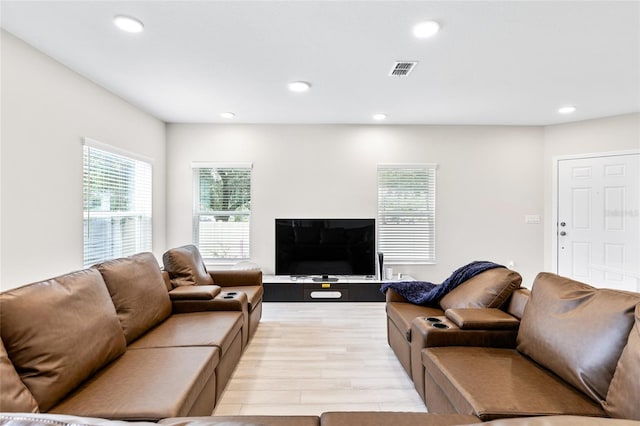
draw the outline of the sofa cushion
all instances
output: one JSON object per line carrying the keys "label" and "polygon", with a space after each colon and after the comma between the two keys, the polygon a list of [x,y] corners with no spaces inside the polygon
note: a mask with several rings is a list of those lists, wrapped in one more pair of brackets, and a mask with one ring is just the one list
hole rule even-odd
{"label": "sofa cushion", "polygon": [[286,415],[247,415],[219,416],[218,415],[206,417],[191,417],[163,419],[158,424],[166,426],[320,426],[319,417],[307,415],[300,416]]}
{"label": "sofa cushion", "polygon": [[[619,360],[607,394],[607,398],[604,407],[607,412],[611,417],[629,419],[640,420],[640,404],[637,398],[640,394],[640,305],[637,305],[635,311],[635,324],[631,331],[626,345]],[[634,394],[636,398],[631,397]]]}
{"label": "sofa cushion", "polygon": [[163,261],[164,267],[171,277],[171,281],[174,286],[193,285],[214,285],[213,279],[208,273],[200,253],[196,246],[192,245],[186,245],[181,247],[170,249],[163,256]]}
{"label": "sofa cushion", "polygon": [[638,426],[638,423],[630,420],[626,420],[606,418],[581,416],[544,416],[540,417],[533,417],[509,419],[501,419],[482,423],[474,426]]}
{"label": "sofa cushion", "polygon": [[540,273],[534,281],[531,296],[524,313],[519,330],[517,341],[517,349],[556,374],[600,403],[605,399],[613,374],[634,322],[634,306],[640,302],[640,294],[604,289],[597,289],[586,284],[550,273]]}
{"label": "sofa cushion", "polygon": [[25,412],[37,413],[39,410],[38,405],[33,396],[26,387],[20,378],[7,354],[4,345],[0,339],[0,379],[1,383],[0,402],[0,412]]}
{"label": "sofa cushion", "polygon": [[150,253],[141,253],[130,257],[115,259],[96,266],[103,277],[114,304],[128,344],[133,341],[152,327],[167,318],[171,313],[171,302],[163,280],[161,271],[155,257]]}
{"label": "sofa cushion", "polygon": [[157,420],[168,417],[186,416],[213,376],[215,367],[219,361],[219,349],[215,347],[181,347],[177,348],[153,348],[141,350],[131,350],[99,372],[50,411],[52,413],[126,420]]}
{"label": "sofa cushion", "polygon": [[236,336],[240,332],[243,322],[242,313],[237,311],[216,311],[214,312],[199,312],[175,314],[137,340],[128,347],[134,349],[165,347],[196,346],[218,346],[224,355]]}
{"label": "sofa cushion", "polygon": [[42,411],[46,411],[69,392],[109,362],[125,352],[125,339],[114,307],[101,275],[96,269],[88,269],[4,292],[0,296],[0,319],[2,339],[10,358],[25,384],[30,390]]}
{"label": "sofa cushion", "polygon": [[523,279],[520,274],[507,268],[494,268],[483,272],[475,276],[456,287],[444,296],[439,303],[441,308],[445,311],[452,308],[500,308],[507,300],[515,289],[519,288]]}
{"label": "sofa cushion", "polygon": [[474,414],[484,421],[498,418],[543,415],[573,415],[604,416],[605,413],[599,405],[552,373],[536,364],[513,349],[477,347],[436,347],[422,350],[422,360],[426,370],[426,403],[430,410],[434,408],[430,404],[430,399],[435,396],[434,388],[429,388],[435,384],[458,413]]}
{"label": "sofa cushion", "polygon": [[446,426],[476,424],[479,420],[477,417],[469,415],[445,414],[438,414],[418,412],[381,412],[377,411],[367,412],[324,412],[321,416],[321,425],[326,426],[417,426],[423,425],[434,426]]}
{"label": "sofa cushion", "polygon": [[0,413],[0,425],[7,426],[98,426],[157,426],[157,424],[152,422],[136,422],[135,425],[125,422],[106,419],[74,416],[69,415],[44,413],[30,414],[19,413],[14,414],[6,413]]}

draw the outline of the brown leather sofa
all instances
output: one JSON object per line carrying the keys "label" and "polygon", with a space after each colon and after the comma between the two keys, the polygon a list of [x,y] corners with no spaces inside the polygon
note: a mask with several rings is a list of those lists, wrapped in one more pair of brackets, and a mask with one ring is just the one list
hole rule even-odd
{"label": "brown leather sofa", "polygon": [[[245,344],[255,332],[261,319],[263,295],[262,274],[261,270],[219,270],[207,271],[206,267],[197,247],[193,245],[186,245],[181,247],[170,249],[163,255],[164,277],[171,294],[175,301],[174,306],[180,312],[196,311],[209,309],[212,302],[206,301],[193,301],[192,293],[200,292],[203,286],[224,291],[227,297],[234,296],[238,294],[245,294],[247,299],[245,317],[245,327],[243,331],[243,339]],[[183,297],[188,300],[179,300]]]}
{"label": "brown leather sofa", "polygon": [[[522,276],[515,271],[505,268],[495,268],[483,272],[462,283],[442,298],[437,306],[419,306],[411,303],[390,288],[386,293],[387,337],[389,344],[407,373],[412,379],[419,394],[424,398],[424,370],[421,358],[421,352],[424,347],[448,345],[473,345],[489,343],[502,347],[509,347],[515,344],[518,321],[503,311],[512,311],[517,315],[520,299],[518,295],[512,303],[512,294],[521,286]],[[447,310],[451,316],[457,310],[461,321],[466,321],[466,325],[460,326],[446,316]],[[483,327],[478,321],[478,315],[491,318],[483,318],[482,322],[490,322]],[[519,292],[528,292],[525,288]]]}
{"label": "brown leather sofa", "polygon": [[485,342],[475,342],[474,346],[450,346],[450,342],[420,350],[424,370],[424,390],[425,402],[430,412],[443,413],[472,414],[486,421],[495,419],[528,416],[572,415],[640,420],[640,294],[606,289],[597,289],[583,283],[548,273],[540,273],[536,278],[522,314],[516,340],[511,347],[502,347],[505,340],[488,337]]}
{"label": "brown leather sofa", "polygon": [[[246,340],[242,332],[250,317],[247,294],[260,294],[261,275],[254,272],[232,272],[231,287],[225,287],[221,277],[217,287],[186,287],[169,291],[155,257],[148,253],[112,260],[87,269],[0,293],[0,411],[61,413],[115,419],[156,421],[167,417],[209,415],[239,360]],[[240,292],[239,288],[252,290],[248,293]]]}
{"label": "brown leather sofa", "polygon": [[[131,426],[151,426],[155,425],[168,426],[390,426],[453,426],[457,425],[508,426],[638,426],[640,422],[607,418],[564,416],[535,417],[499,420],[480,423],[476,417],[465,415],[395,412],[326,412],[319,416],[226,416],[165,418],[156,423],[140,422],[132,423]],[[61,426],[65,425],[84,426],[130,426],[127,422],[102,419],[61,415],[21,413],[0,413],[0,426]]]}

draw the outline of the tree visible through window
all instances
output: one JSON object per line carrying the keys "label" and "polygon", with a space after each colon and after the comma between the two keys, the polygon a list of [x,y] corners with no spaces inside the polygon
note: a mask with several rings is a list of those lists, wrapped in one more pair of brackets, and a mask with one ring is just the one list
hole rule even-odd
{"label": "tree visible through window", "polygon": [[89,145],[85,142],[83,147],[84,231],[84,262],[85,267],[110,259],[127,256],[140,252],[152,250],[152,167],[150,163],[131,158]]}
{"label": "tree visible through window", "polygon": [[250,223],[251,201],[251,165],[227,165],[222,164],[205,167],[194,167],[194,192],[193,238],[204,259],[216,261],[248,259],[250,255]]}
{"label": "tree visible through window", "polygon": [[435,190],[436,166],[428,164],[402,164],[398,165],[378,165],[378,250],[384,253],[384,263],[413,264],[435,263]]}

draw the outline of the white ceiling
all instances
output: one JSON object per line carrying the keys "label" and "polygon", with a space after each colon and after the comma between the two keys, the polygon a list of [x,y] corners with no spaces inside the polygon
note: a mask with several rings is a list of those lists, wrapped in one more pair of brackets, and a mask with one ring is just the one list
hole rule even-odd
{"label": "white ceiling", "polygon": [[[0,2],[2,27],[72,69],[166,122],[229,122],[218,115],[223,111],[236,112],[235,123],[372,123],[372,113],[383,112],[389,115],[384,124],[465,124],[544,125],[640,111],[640,1],[198,1],[5,1]],[[132,15],[144,22],[145,32],[138,34],[123,33],[111,23],[116,14]],[[432,19],[441,23],[441,31],[431,39],[417,40],[410,31],[415,23]],[[399,60],[420,61],[408,78],[388,77],[392,64]],[[303,79],[312,83],[312,90],[301,95],[287,91],[287,82]],[[568,104],[577,105],[577,112],[567,116],[557,114],[558,107]]]}

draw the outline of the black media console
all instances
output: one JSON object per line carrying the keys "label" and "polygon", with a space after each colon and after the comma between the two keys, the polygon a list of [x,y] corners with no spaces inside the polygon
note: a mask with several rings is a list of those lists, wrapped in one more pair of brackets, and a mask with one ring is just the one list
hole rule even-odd
{"label": "black media console", "polygon": [[[337,281],[318,282],[311,277],[293,277],[287,276],[265,275],[263,279],[264,292],[263,301],[268,302],[385,302],[385,296],[380,291],[382,281],[373,278],[348,276],[344,277],[339,277]],[[411,280],[412,278],[405,276],[401,280]]]}

